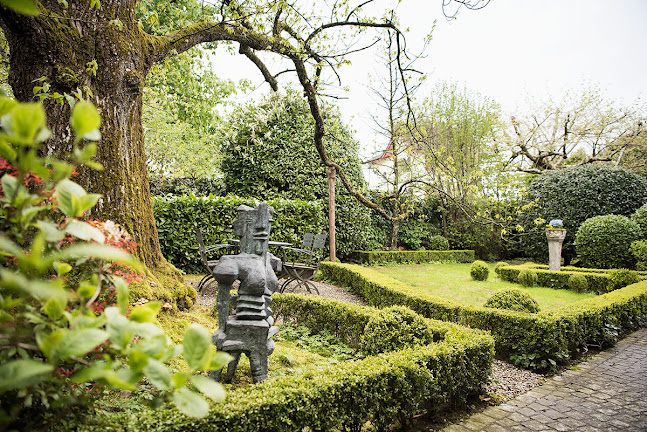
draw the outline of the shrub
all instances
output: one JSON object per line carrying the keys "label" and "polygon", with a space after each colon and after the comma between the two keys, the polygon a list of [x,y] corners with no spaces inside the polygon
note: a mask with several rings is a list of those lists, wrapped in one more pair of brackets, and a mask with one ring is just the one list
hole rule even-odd
{"label": "shrub", "polygon": [[411,263],[434,262],[451,262],[466,263],[474,261],[474,251],[470,250],[450,250],[444,251],[425,250],[421,251],[355,251],[352,256],[355,262],[371,265],[377,265],[389,263]]}
{"label": "shrub", "polygon": [[611,272],[610,285],[609,283],[608,291],[612,291],[636,283],[640,281],[639,275],[630,270],[626,269],[619,269]]}
{"label": "shrub", "polygon": [[536,313],[540,311],[537,301],[527,292],[521,289],[515,288],[510,288],[497,291],[490,296],[485,303],[484,307],[510,310],[519,312]]}
{"label": "shrub", "polygon": [[449,250],[449,243],[447,239],[441,235],[434,235],[429,238],[428,245],[428,249],[431,250]]}
{"label": "shrub", "polygon": [[638,224],[641,230],[642,239],[647,240],[647,203],[639,208],[631,215],[631,219]]}
{"label": "shrub", "polygon": [[572,274],[568,280],[568,285],[569,289],[573,291],[579,293],[588,291],[588,283],[586,277],[582,274]]}
{"label": "shrub", "polygon": [[[576,256],[575,236],[581,224],[586,220],[595,216],[612,214],[629,216],[644,204],[645,191],[647,187],[647,179],[626,170],[600,165],[586,165],[547,172],[534,178],[529,184],[524,201],[527,204],[533,203],[524,214],[524,228],[528,231],[535,226],[533,222],[537,217],[547,220],[558,218],[563,220],[567,233],[563,245],[562,254],[567,264]],[[544,231],[523,236],[521,240],[522,249],[530,257],[539,262],[548,262],[548,246]]]}
{"label": "shrub", "polygon": [[538,276],[535,271],[530,269],[524,268],[519,273],[517,277],[517,282],[526,287],[531,287],[535,286],[538,282]]}
{"label": "shrub", "polygon": [[505,262],[500,262],[502,261],[498,262],[497,262],[494,267],[494,270],[497,275],[499,275],[500,269],[504,266],[505,266],[509,265]]}
{"label": "shrub", "polygon": [[470,268],[470,274],[472,278],[477,281],[484,281],[488,279],[489,273],[489,269],[488,264],[482,261],[478,260],[473,262]]}
{"label": "shrub", "polygon": [[638,240],[640,236],[640,229],[636,223],[625,216],[617,215],[606,215],[604,216],[597,216],[586,220],[580,227],[577,232],[575,241],[578,254],[585,266],[599,268],[634,268],[635,260],[630,251],[631,242]]}
{"label": "shrub", "polygon": [[377,313],[371,316],[363,332],[361,339],[361,350],[368,355],[375,355],[383,352],[392,351],[397,351],[406,348],[429,344],[433,341],[433,336],[426,323],[422,317],[408,308],[401,306],[396,306],[381,310]]}
{"label": "shrub", "polygon": [[647,270],[647,240],[642,240],[631,243],[630,250],[636,260],[636,266],[637,270],[642,271]]}

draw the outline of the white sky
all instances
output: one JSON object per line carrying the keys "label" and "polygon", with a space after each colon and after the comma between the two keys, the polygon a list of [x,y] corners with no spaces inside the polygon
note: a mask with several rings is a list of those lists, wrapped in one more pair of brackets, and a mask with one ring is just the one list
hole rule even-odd
{"label": "white sky", "polygon": [[[421,40],[437,19],[437,24],[427,58],[415,65],[426,74],[429,84],[445,81],[454,81],[495,100],[509,113],[522,106],[527,97],[544,98],[552,96],[558,99],[565,90],[578,88],[585,82],[597,83],[609,98],[631,104],[640,96],[647,98],[647,0],[493,0],[486,8],[476,11],[462,9],[455,21],[447,22],[442,13],[442,0],[402,0],[397,9],[402,28],[409,28],[408,41],[411,46]],[[341,70],[343,84],[349,87],[348,100],[338,101],[346,122],[352,125],[364,147],[371,148],[381,139],[373,135],[368,113],[373,105],[366,87],[368,74],[380,67],[375,55],[362,54],[351,58],[354,64]],[[219,67],[215,69],[219,77],[237,80],[244,76],[261,85],[262,78],[251,63],[240,56],[232,58],[226,71]],[[240,102],[270,91],[265,83],[250,95],[240,95]]]}

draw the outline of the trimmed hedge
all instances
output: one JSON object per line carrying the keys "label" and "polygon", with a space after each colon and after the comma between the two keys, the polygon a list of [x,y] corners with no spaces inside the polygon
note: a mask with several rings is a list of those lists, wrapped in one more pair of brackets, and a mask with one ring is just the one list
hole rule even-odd
{"label": "trimmed hedge", "polygon": [[[371,269],[355,265],[325,262],[321,264],[322,272],[326,278],[350,287],[353,292],[361,296],[372,306],[383,307],[403,305],[426,317],[450,322],[491,331],[495,339],[497,356],[509,359],[515,363],[536,370],[548,369],[572,356],[576,356],[585,344],[601,344],[606,326],[610,323],[624,331],[637,328],[639,320],[647,313],[647,280],[591,299],[584,300],[556,310],[533,314],[462,305],[411,287],[388,276]],[[500,269],[501,274],[506,267]]]}
{"label": "trimmed hedge", "polygon": [[358,263],[370,265],[377,265],[389,263],[413,263],[436,262],[446,262],[469,263],[474,261],[474,250],[421,250],[419,251],[354,251],[352,255],[352,260]]}
{"label": "trimmed hedge", "polygon": [[[546,265],[529,263],[515,266],[511,265],[499,267],[498,274],[501,279],[514,283],[518,282],[520,272],[524,270],[533,270],[537,276],[537,285],[557,289],[573,290],[569,281],[572,275],[579,274],[586,278],[588,292],[605,293],[614,289],[611,279],[613,270],[569,267],[571,266],[562,267],[561,271],[550,271]],[[647,272],[634,272],[642,279],[647,279]]]}
{"label": "trimmed hedge", "polygon": [[[203,198],[191,195],[181,196],[153,196],[153,209],[162,253],[167,260],[187,273],[205,273],[200,260],[195,230],[196,225],[200,227],[205,245],[217,243],[226,243],[228,238],[235,238],[233,224],[237,216],[237,208],[241,205],[255,206],[258,202],[254,200],[233,196],[220,197],[212,195]],[[269,205],[274,207],[271,240],[287,242],[300,245],[304,234],[308,232],[319,233],[324,231],[323,211],[317,203],[304,201],[279,199],[267,201]]]}
{"label": "trimmed hedge", "polygon": [[[148,431],[175,431],[190,432],[222,431],[237,432],[314,430],[319,431],[342,430],[359,430],[368,420],[380,431],[399,421],[401,425],[410,423],[414,415],[427,410],[435,410],[464,401],[467,395],[480,392],[489,375],[493,358],[493,340],[487,333],[438,321],[426,320],[437,341],[428,345],[378,355],[317,370],[310,370],[298,375],[280,377],[240,389],[229,389],[226,401],[221,404],[214,404],[208,417],[203,419],[195,419],[184,416],[174,409],[149,410],[138,413],[131,430]],[[325,298],[292,294],[275,294],[275,314],[286,322],[293,321],[319,331],[325,329],[345,337],[355,346],[359,344],[363,328],[378,311],[369,307],[360,307]]]}

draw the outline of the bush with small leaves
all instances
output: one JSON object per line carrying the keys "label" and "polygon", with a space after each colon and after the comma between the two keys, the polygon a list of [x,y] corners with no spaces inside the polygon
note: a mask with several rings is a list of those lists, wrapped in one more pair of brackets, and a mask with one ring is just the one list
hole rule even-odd
{"label": "bush with small leaves", "polygon": [[631,215],[631,219],[640,227],[641,231],[642,239],[647,241],[647,203],[639,208]]}
{"label": "bush with small leaves", "polygon": [[494,271],[498,276],[499,274],[499,270],[503,267],[508,265],[508,263],[504,262],[497,262],[494,267]]}
{"label": "bush with small leaves", "polygon": [[524,269],[519,272],[517,279],[518,283],[526,287],[531,287],[535,286],[538,282],[538,277],[537,273],[533,270],[529,269]]}
{"label": "bush with small leaves", "polygon": [[641,241],[636,241],[631,244],[630,249],[631,253],[632,253],[636,260],[636,270],[643,271],[647,270],[647,240],[639,240]]}
{"label": "bush with small leaves", "polygon": [[489,273],[489,269],[488,264],[483,261],[477,260],[472,263],[470,270],[470,274],[472,278],[477,281],[484,281],[488,279]]}
{"label": "bush with small leaves", "polygon": [[608,291],[613,291],[635,283],[639,282],[640,278],[637,273],[632,271],[628,269],[619,269],[611,272],[611,276],[608,288],[607,287]]}
{"label": "bush with small leaves", "polygon": [[588,291],[588,282],[586,278],[583,274],[574,274],[569,277],[568,281],[568,285],[569,289],[573,291],[579,293]]}
{"label": "bush with small leaves", "polygon": [[631,243],[640,239],[641,232],[637,223],[625,216],[617,215],[605,215],[593,217],[584,221],[578,230],[575,239],[576,246],[578,255],[586,267],[601,268],[634,268],[635,260],[630,251]]}
{"label": "bush with small leaves", "polygon": [[428,242],[428,249],[431,250],[449,250],[449,243],[447,239],[443,236],[441,235],[435,235],[431,236]]}
{"label": "bush with small leaves", "polygon": [[516,288],[510,288],[497,291],[488,298],[483,307],[485,307],[510,310],[519,312],[536,313],[540,311],[538,303],[527,291]]}
{"label": "bush with small leaves", "polygon": [[382,310],[371,317],[365,327],[364,332],[361,338],[361,351],[369,355],[375,355],[383,352],[400,350],[406,348],[415,346],[428,344],[433,341],[433,334],[424,319],[419,315],[408,308],[403,306],[394,306]]}

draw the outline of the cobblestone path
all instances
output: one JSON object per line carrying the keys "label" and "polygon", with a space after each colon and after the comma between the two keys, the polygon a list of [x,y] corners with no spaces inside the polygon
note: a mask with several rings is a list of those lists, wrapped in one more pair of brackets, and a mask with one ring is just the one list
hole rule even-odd
{"label": "cobblestone path", "polygon": [[624,338],[614,347],[603,352],[580,364],[578,370],[569,370],[505,404],[489,408],[458,423],[444,428],[443,432],[460,432],[483,431],[491,432],[518,431],[576,431],[580,432],[595,431],[647,431],[647,329],[643,328]]}

